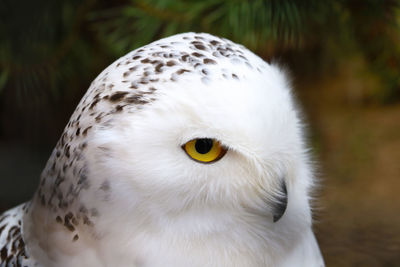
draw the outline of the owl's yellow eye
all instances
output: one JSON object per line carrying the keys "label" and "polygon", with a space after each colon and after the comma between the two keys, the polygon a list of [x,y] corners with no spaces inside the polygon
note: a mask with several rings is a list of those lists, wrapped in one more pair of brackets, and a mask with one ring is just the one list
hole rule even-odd
{"label": "owl's yellow eye", "polygon": [[193,139],[182,146],[185,151],[189,157],[196,161],[203,163],[210,163],[218,160],[224,156],[227,150],[227,149],[222,146],[217,140],[209,138],[201,138],[197,139]]}

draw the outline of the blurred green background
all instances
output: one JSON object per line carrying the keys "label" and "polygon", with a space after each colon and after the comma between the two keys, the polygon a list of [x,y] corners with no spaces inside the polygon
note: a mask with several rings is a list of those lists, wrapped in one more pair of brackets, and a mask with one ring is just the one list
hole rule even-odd
{"label": "blurred green background", "polygon": [[97,0],[36,0],[0,0],[0,212],[18,203],[28,200],[34,191],[42,168],[76,105],[96,75],[113,61],[131,50],[162,37],[185,31],[209,32],[243,44],[267,60],[277,62],[289,71],[296,96],[301,104],[307,121],[309,142],[312,147],[320,184],[315,201],[315,229],[327,266],[400,266],[400,15],[400,0],[340,0],[332,1],[310,0],[255,0],[251,1],[235,0],[119,0],[115,1]]}

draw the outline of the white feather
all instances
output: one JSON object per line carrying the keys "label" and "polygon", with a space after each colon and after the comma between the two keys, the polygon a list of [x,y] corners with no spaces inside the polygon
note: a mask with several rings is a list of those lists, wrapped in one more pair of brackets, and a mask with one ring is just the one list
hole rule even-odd
{"label": "white feather", "polygon": [[[66,144],[59,143],[42,176],[43,185],[32,202],[32,207],[24,219],[24,237],[31,255],[44,266],[175,266],[293,266],[320,267],[324,264],[312,231],[309,195],[314,180],[302,135],[302,126],[292,100],[290,89],[284,74],[276,66],[270,65],[243,47],[207,34],[186,33],[163,39],[135,51],[116,61],[96,78],[78,107],[65,131]],[[224,157],[212,164],[201,164],[190,159],[180,146],[195,138],[215,138],[229,149]],[[279,221],[273,222],[273,204],[279,196],[282,179],[287,183],[288,203],[285,213]],[[63,200],[71,186],[81,191],[62,208],[41,203],[41,194],[46,202],[52,202],[51,192],[62,192]],[[127,102],[111,102],[111,95],[117,92],[126,92],[137,98],[135,104],[119,107],[122,112],[117,112],[118,106]],[[199,55],[192,55],[196,40],[205,44],[206,49],[198,48]],[[68,228],[70,211],[78,223]],[[211,41],[218,41],[226,50],[212,48]],[[55,186],[60,173],[68,179]],[[88,184],[81,188],[79,183],[84,183],[82,172],[87,176]],[[82,136],[83,129],[88,129],[87,135]],[[85,223],[86,213],[91,221]],[[231,56],[221,55],[230,52]]]}

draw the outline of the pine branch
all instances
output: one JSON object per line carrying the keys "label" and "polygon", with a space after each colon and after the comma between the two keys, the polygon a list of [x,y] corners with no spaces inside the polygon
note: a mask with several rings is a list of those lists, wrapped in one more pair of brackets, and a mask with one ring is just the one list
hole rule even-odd
{"label": "pine branch", "polygon": [[[278,45],[293,46],[299,45],[304,25],[304,19],[308,11],[315,6],[315,1],[300,1],[258,0],[248,1],[236,0],[232,1],[224,0],[185,1],[181,0],[153,0],[149,1],[139,0],[132,0],[130,4],[121,8],[111,16],[107,17],[114,22],[100,21],[96,27],[101,37],[109,44],[119,43],[121,51],[116,51],[122,54],[145,43],[174,33],[188,31],[202,31],[220,35],[241,43],[253,49],[260,49],[268,42]],[[105,13],[99,12],[93,15],[94,21],[103,17]],[[132,40],[132,34],[140,36],[140,39]]]}

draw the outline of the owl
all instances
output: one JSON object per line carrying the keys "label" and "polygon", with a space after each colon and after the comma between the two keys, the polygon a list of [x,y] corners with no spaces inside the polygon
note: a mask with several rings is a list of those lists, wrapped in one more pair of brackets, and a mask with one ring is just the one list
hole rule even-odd
{"label": "owl", "polygon": [[92,83],[67,124],[41,175],[39,186],[32,200],[0,215],[0,266],[95,266],[170,267],[273,266],[320,267],[325,265],[312,230],[310,199],[314,178],[303,134],[303,127],[285,74],[277,66],[267,63],[241,45],[206,33],[183,33],[159,40],[130,52],[107,67]]}

